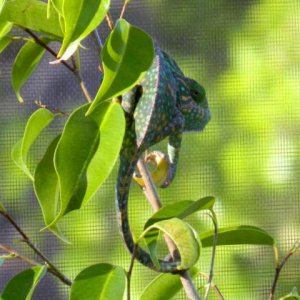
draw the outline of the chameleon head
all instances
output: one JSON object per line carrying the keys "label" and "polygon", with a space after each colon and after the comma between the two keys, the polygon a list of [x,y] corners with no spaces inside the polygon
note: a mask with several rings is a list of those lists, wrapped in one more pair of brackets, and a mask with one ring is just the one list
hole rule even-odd
{"label": "chameleon head", "polygon": [[192,79],[185,77],[180,80],[179,104],[179,108],[184,117],[185,121],[184,127],[184,131],[202,131],[210,119],[210,112],[207,99],[205,90],[199,83]]}

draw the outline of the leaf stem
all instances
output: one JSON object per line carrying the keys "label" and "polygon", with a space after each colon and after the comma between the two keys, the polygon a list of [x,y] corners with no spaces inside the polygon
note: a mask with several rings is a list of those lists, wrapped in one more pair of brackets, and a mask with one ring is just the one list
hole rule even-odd
{"label": "leaf stem", "polygon": [[209,295],[209,292],[211,288],[213,277],[214,264],[216,251],[218,234],[218,227],[217,218],[215,213],[213,209],[210,209],[211,214],[211,218],[213,222],[214,228],[214,236],[212,250],[211,259],[210,270],[207,284],[204,300],[207,300]]}
{"label": "leaf stem", "polygon": [[[148,200],[154,211],[156,211],[162,207],[162,204],[158,195],[158,193],[154,183],[153,182],[146,165],[143,159],[139,159],[137,166],[142,177],[144,181],[145,186],[143,190]],[[190,275],[189,271],[185,271],[180,274],[180,279],[188,299],[191,300],[199,300],[201,299],[194,285]],[[176,247],[172,240],[169,237],[165,236],[166,243],[169,250],[171,254],[172,258],[174,258],[178,255]]]}
{"label": "leaf stem", "polygon": [[71,286],[72,282],[70,279],[69,279],[57,269],[57,267],[52,264],[50,260],[36,247],[25,233],[20,227],[6,211],[0,210],[0,214],[2,214],[6,219],[15,229],[21,236],[22,237],[22,241],[26,243],[33,251],[34,253],[44,261],[47,266],[48,271],[57,277],[64,283],[67,285]]}
{"label": "leaf stem", "polygon": [[269,296],[269,300],[273,300],[275,295],[275,292],[277,285],[280,273],[290,257],[298,250],[300,249],[300,243],[298,240],[288,252],[280,264],[276,266],[275,271],[275,273],[272,285],[271,291]]}

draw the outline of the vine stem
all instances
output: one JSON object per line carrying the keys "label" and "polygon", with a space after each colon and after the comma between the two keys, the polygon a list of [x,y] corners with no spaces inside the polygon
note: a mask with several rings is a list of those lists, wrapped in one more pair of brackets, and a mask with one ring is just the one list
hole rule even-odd
{"label": "vine stem", "polygon": [[[65,61],[61,60],[63,61],[60,61],[66,68],[74,74],[77,80],[78,80],[83,93],[88,103],[92,101],[91,99],[92,99],[87,89],[83,79],[76,65],[73,60],[73,66],[72,66]],[[35,34],[30,30],[26,28],[24,28],[24,31],[30,35],[34,40],[34,41],[42,47],[53,56],[56,58],[57,58],[57,53],[52,49],[41,39]]]}
{"label": "vine stem", "polygon": [[272,285],[271,290],[269,297],[269,300],[273,300],[275,295],[275,292],[277,285],[280,273],[290,257],[298,250],[300,249],[300,243],[298,240],[288,252],[279,265],[278,263],[275,269],[275,273]]}
{"label": "vine stem", "polygon": [[[143,190],[148,200],[154,211],[156,211],[162,207],[162,204],[158,195],[155,185],[152,180],[151,176],[145,163],[143,159],[139,159],[137,166],[142,177],[144,181],[145,186]],[[194,285],[190,275],[189,271],[185,271],[180,274],[180,279],[188,299],[191,300],[199,300],[201,299]],[[177,250],[175,245],[171,239],[167,236],[165,236],[166,243],[171,255],[174,258],[177,254]]]}
{"label": "vine stem", "polygon": [[[72,285],[72,281],[59,271],[57,267],[36,247],[25,233],[20,227],[6,211],[0,210],[0,214],[2,214],[6,219],[15,229],[21,236],[22,237],[22,241],[26,243],[33,251],[35,254],[43,260],[47,267],[48,271],[57,277],[64,283],[67,285],[71,286]],[[24,259],[24,257],[19,255],[18,256],[19,258],[24,260],[28,262],[30,262],[30,260],[28,259]],[[10,251],[11,254],[16,253],[15,251]],[[33,261],[31,261],[31,265],[32,263]],[[34,262],[36,265],[37,263]],[[4,249],[3,246],[2,249]]]}

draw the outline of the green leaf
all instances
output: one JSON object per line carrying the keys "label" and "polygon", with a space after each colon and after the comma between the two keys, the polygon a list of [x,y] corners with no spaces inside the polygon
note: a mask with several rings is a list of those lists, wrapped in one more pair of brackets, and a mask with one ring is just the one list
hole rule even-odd
{"label": "green leaf", "polygon": [[89,103],[80,107],[71,114],[66,124],[61,138],[58,144],[54,159],[55,165],[59,180],[61,203],[61,211],[56,221],[64,215],[73,210],[78,209],[90,199],[110,173],[118,157],[122,142],[125,129],[125,125],[124,114],[120,104],[106,102],[99,106],[91,117],[86,117],[85,114],[89,106]]}
{"label": "green leaf", "polygon": [[107,40],[102,50],[101,54],[104,71],[104,79],[90,108],[87,114],[89,114],[97,107],[99,103],[111,98],[116,97],[131,89],[134,85],[138,83],[146,71],[148,70],[152,63],[154,56],[154,47],[153,42],[150,36],[140,29],[131,25],[121,18],[117,23]]}
{"label": "green leaf", "polygon": [[[199,257],[200,253],[200,242],[198,241],[194,231],[187,223],[177,218],[171,218],[173,219],[164,220],[156,223],[152,225],[145,230],[140,238],[145,238],[146,244],[150,244],[150,252],[154,247],[155,237],[155,233],[158,233],[159,229],[161,231],[172,239],[178,250],[181,258],[181,264],[176,268],[179,270],[183,270],[188,269],[194,265],[197,261]],[[157,263],[156,259],[153,263]]]}
{"label": "green leaf", "polygon": [[51,2],[56,10],[57,10],[60,15],[64,14],[63,13],[63,0],[50,0],[48,1],[52,1]]}
{"label": "green leaf", "polygon": [[[0,268],[1,266],[4,262],[4,259],[2,258],[0,258]],[[1,296],[0,295],[0,297],[1,297]]]}
{"label": "green leaf", "polygon": [[[140,300],[165,300],[172,299],[182,288],[182,284],[179,275],[170,274],[166,273],[163,273],[154,278],[146,287],[143,291],[139,299]],[[195,267],[192,267],[189,271],[192,278],[198,273],[198,269]]]}
{"label": "green leaf", "polygon": [[196,201],[182,201],[167,205],[161,208],[148,219],[144,227],[144,229],[145,229],[155,223],[160,221],[169,219],[175,217],[182,219],[198,211],[212,208],[215,202],[215,198],[211,196],[209,196],[200,199]]}
{"label": "green leaf", "polygon": [[48,36],[56,39],[61,40],[62,36],[62,32],[60,28],[59,18],[57,13],[53,8],[49,18],[47,18],[47,4],[41,1],[35,0],[9,0],[11,1],[6,1],[0,15],[0,21],[8,21],[13,23],[21,27],[29,29],[48,35]]}
{"label": "green leaf", "polygon": [[299,295],[296,287],[294,287],[291,292],[290,294],[289,292],[289,294],[285,296],[280,298],[279,300],[300,300],[300,296]]}
{"label": "green leaf", "polygon": [[51,123],[55,116],[53,113],[46,109],[40,108],[33,113],[28,120],[24,133],[23,137],[14,147],[12,151],[12,158],[18,167],[33,181],[33,176],[30,171],[27,165],[27,159],[28,153],[33,143],[40,134],[45,127]]}
{"label": "green leaf", "polygon": [[7,33],[9,33],[12,28],[13,24],[10,22],[4,21],[0,19],[0,39],[7,35]]}
{"label": "green leaf", "polygon": [[[64,60],[69,58],[76,50],[79,45],[80,41],[93,31],[102,21],[107,13],[110,4],[110,0],[64,0],[62,4],[62,9],[64,21],[65,29],[65,33],[62,46],[58,54],[58,57],[62,57]],[[64,54],[69,47],[74,48],[65,56]]]}
{"label": "green leaf", "polygon": [[4,206],[0,201],[0,212],[4,212],[5,214],[6,211]]}
{"label": "green leaf", "polygon": [[6,0],[0,0],[0,15],[1,13],[3,8]]}
{"label": "green leaf", "polygon": [[120,267],[107,264],[96,264],[87,268],[82,271],[77,275],[71,288],[70,300],[108,300],[106,299],[122,300],[124,295],[126,276],[124,270]]}
{"label": "green leaf", "polygon": [[[32,41],[29,41],[21,48],[16,57],[12,69],[12,85],[18,99],[22,104],[23,100],[20,94],[20,90],[22,86],[30,76],[37,66],[42,58],[46,50],[38,44]],[[48,39],[42,39],[44,43],[48,43],[51,41]]]}
{"label": "green leaf", "polygon": [[33,293],[36,287],[45,274],[48,269],[44,266],[38,266],[31,268],[21,272],[11,279],[5,287],[0,299],[3,300],[10,300],[14,299],[23,300],[30,300]]}
{"label": "green leaf", "polygon": [[34,175],[34,187],[37,198],[41,208],[46,228],[53,232],[55,235],[65,242],[67,242],[66,238],[62,234],[57,224],[49,226],[53,222],[57,215],[59,202],[59,193],[58,178],[55,170],[54,163],[54,153],[56,149],[57,144],[61,136],[62,135],[58,135],[52,142],[48,148],[44,156],[36,167]]}
{"label": "green leaf", "polygon": [[1,39],[0,40],[0,54],[10,45],[13,40],[11,37],[8,37],[6,36]]}
{"label": "green leaf", "polygon": [[[277,243],[272,236],[271,236],[265,231],[257,227],[253,226],[241,225],[243,226],[230,227],[224,228],[220,228],[218,231],[217,246],[226,245],[251,244],[256,245],[268,245],[273,246]],[[211,247],[213,244],[214,234],[214,230],[203,233],[199,235],[203,247]]]}

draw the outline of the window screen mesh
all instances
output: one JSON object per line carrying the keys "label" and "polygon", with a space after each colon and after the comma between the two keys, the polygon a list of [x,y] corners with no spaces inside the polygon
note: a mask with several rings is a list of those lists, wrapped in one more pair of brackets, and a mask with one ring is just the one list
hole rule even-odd
{"label": "window screen mesh", "polygon": [[[185,200],[195,200],[203,196],[212,195],[217,197],[216,211],[220,227],[244,224],[260,226],[278,239],[280,254],[284,255],[296,240],[300,238],[300,208],[299,201],[300,157],[299,126],[300,106],[300,2],[296,0],[281,0],[247,1],[227,0],[149,1],[131,1],[126,16],[127,20],[149,32],[159,45],[174,57],[186,75],[194,78],[206,87],[213,119],[201,134],[186,134],[183,140],[177,177],[169,188],[160,192],[163,203]],[[48,67],[52,57],[46,54],[42,63],[22,90],[26,104],[18,105],[10,83],[12,62],[21,44],[17,41],[0,56],[0,90],[1,100],[0,123],[0,197],[8,211],[44,253],[70,278],[74,278],[80,270],[94,263],[106,262],[120,265],[127,269],[129,265],[129,256],[121,242],[116,223],[114,203],[114,186],[116,178],[116,168],[94,198],[79,212],[71,213],[62,220],[61,225],[71,244],[64,244],[48,233],[39,231],[43,226],[43,221],[31,184],[15,166],[10,157],[11,148],[21,136],[27,119],[36,107],[33,100],[39,100],[48,105],[67,111],[83,103],[83,97],[77,82],[62,65]],[[274,261],[272,249],[268,247],[252,246],[229,246],[217,248],[214,281],[220,289],[225,299],[267,299],[274,273]],[[87,49],[82,51],[82,74],[91,93],[95,94],[101,78],[97,70],[98,56],[92,43],[86,40]],[[130,201],[130,217],[133,231],[139,232],[152,211],[137,186],[132,186]],[[299,253],[291,258],[281,276],[277,293],[278,297],[287,293],[295,286],[300,287]],[[67,299],[68,288],[48,274],[34,293],[33,299]],[[8,245],[22,253],[38,260],[20,241],[18,234],[0,217],[0,243]],[[50,126],[35,145],[30,157],[33,165],[45,151],[44,144],[53,138],[63,123],[63,119]],[[136,263],[133,275],[133,299],[138,299],[138,295],[155,274]],[[19,261],[10,260],[0,268],[0,290],[12,275],[27,267]],[[189,219],[199,231],[212,228],[209,218],[204,213]],[[205,273],[209,271],[210,249],[203,249],[199,264],[200,270]],[[122,2],[112,1],[112,17],[117,18]],[[100,29],[103,40],[108,34],[105,23]],[[195,284],[201,289],[205,282],[199,278]],[[184,293],[174,299],[185,299]],[[165,149],[166,144],[162,143],[159,147]],[[217,298],[211,293],[211,299]]]}

